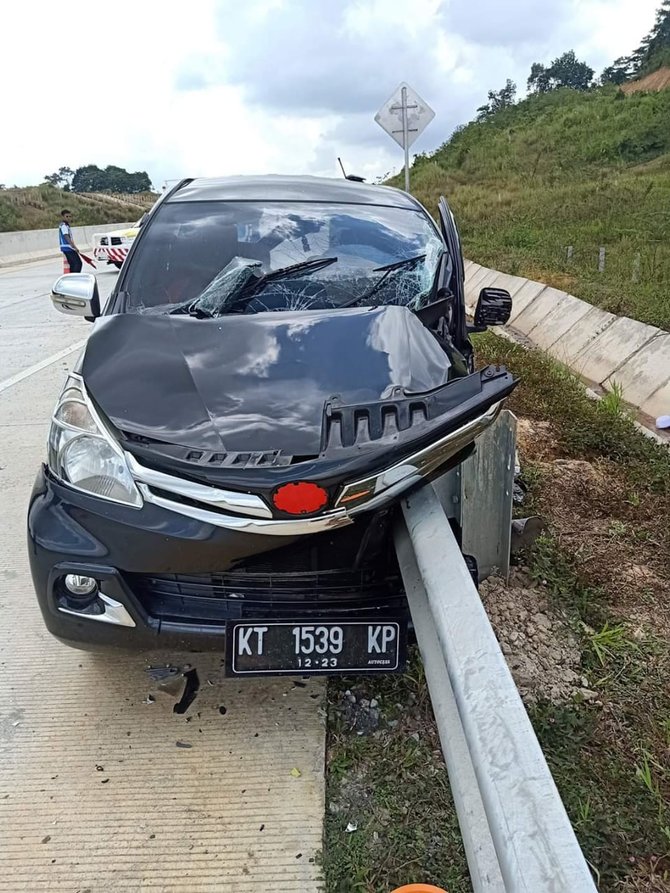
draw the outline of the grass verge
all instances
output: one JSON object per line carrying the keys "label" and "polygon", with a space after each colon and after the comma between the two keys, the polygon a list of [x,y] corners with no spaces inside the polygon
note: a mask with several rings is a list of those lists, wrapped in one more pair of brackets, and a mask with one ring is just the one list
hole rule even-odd
{"label": "grass verge", "polygon": [[470,889],[462,844],[420,659],[415,648],[410,658],[408,673],[402,676],[363,677],[333,681],[329,686],[326,842],[323,866],[328,893],[385,893],[410,882],[436,883],[447,888],[450,893],[465,893]]}
{"label": "grass verge", "polygon": [[130,222],[138,220],[157,198],[153,193],[147,193],[130,196],[113,196],[67,192],[49,185],[43,185],[38,187],[0,189],[0,232],[56,228],[60,220],[60,211],[66,207],[73,213],[73,225],[78,226],[112,223],[123,221]]}

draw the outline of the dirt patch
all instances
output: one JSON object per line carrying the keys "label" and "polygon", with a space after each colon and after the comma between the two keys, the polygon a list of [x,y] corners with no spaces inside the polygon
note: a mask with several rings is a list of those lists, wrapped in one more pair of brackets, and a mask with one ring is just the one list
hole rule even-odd
{"label": "dirt patch", "polygon": [[643,481],[631,480],[622,464],[609,458],[566,458],[556,435],[556,426],[551,422],[521,417],[518,421],[517,435],[522,475],[531,474],[532,512],[543,516],[564,551],[572,557],[576,569],[587,585],[599,590],[607,590],[609,610],[634,627],[642,627],[649,633],[666,639],[670,637],[670,496],[666,493],[646,493]]}
{"label": "dirt patch", "polygon": [[534,462],[551,460],[559,455],[556,445],[556,439],[550,422],[531,420],[520,416],[517,420],[517,443],[520,453],[525,457],[529,457]]}
{"label": "dirt patch", "polygon": [[621,86],[621,90],[626,94],[631,94],[637,92],[652,92],[670,88],[670,68],[664,67],[640,79],[625,84]]}
{"label": "dirt patch", "polygon": [[549,520],[561,546],[573,555],[580,572],[591,585],[608,589],[610,609],[630,623],[644,626],[651,633],[667,638],[670,634],[670,541],[665,501],[659,498],[657,510],[650,498],[643,499],[632,489],[615,464],[606,460],[597,462],[559,459],[550,462],[540,461],[537,465],[541,473],[535,494],[537,510]]}
{"label": "dirt patch", "polygon": [[670,857],[642,862],[636,865],[631,875],[617,887],[618,893],[670,893]]}
{"label": "dirt patch", "polygon": [[546,592],[532,583],[526,572],[513,570],[509,584],[497,577],[486,580],[480,587],[481,597],[518,688],[526,704],[534,703],[543,698],[555,704],[566,703],[578,696],[583,700],[596,700],[597,694],[588,688],[588,682],[581,674],[581,648],[564,617],[550,607]]}

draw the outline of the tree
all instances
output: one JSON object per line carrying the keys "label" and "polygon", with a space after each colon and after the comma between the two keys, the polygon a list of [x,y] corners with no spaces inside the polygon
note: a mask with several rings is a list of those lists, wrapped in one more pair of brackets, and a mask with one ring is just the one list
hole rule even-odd
{"label": "tree", "polygon": [[94,192],[101,191],[105,188],[103,171],[96,165],[85,165],[76,169],[72,181],[72,190],[75,192]]}
{"label": "tree", "polygon": [[58,172],[60,180],[62,187],[65,191],[70,191],[71,187],[72,179],[74,175],[74,171],[70,168],[66,166],[60,167]]}
{"label": "tree", "polygon": [[615,83],[619,84],[636,77],[650,73],[665,65],[670,65],[670,0],[663,0],[656,14],[655,24],[649,34],[645,36],[640,45],[630,56],[617,59],[612,65],[605,69],[601,77],[601,83]]}
{"label": "tree", "polygon": [[74,175],[74,171],[70,168],[66,166],[61,166],[57,172],[44,176],[44,182],[57,188],[61,188],[66,191],[70,191],[72,179]]}
{"label": "tree", "polygon": [[594,70],[585,63],[578,60],[574,51],[570,50],[554,60],[548,68],[538,62],[532,65],[530,75],[528,79],[528,87],[531,92],[544,93],[557,88],[564,87],[582,91],[588,90],[593,84]]}
{"label": "tree", "polygon": [[614,84],[619,85],[629,80],[632,74],[632,64],[630,58],[626,57],[620,57],[609,66],[605,68],[600,77],[600,83],[604,85],[607,84]]}
{"label": "tree", "polygon": [[547,92],[550,88],[548,70],[545,66],[540,63],[533,63],[527,83],[529,91],[541,93]]}
{"label": "tree", "polygon": [[134,194],[151,190],[151,182],[147,173],[142,171],[131,173],[121,167],[110,165],[103,170],[96,165],[87,165],[77,169],[72,178],[72,190],[76,192],[105,192]]}
{"label": "tree", "polygon": [[482,106],[477,109],[477,120],[481,121],[489,119],[500,111],[514,105],[517,91],[517,86],[511,79],[507,79],[504,87],[498,91],[488,90],[488,103]]}
{"label": "tree", "polygon": [[650,33],[646,35],[638,49],[631,55],[630,60],[634,74],[645,74],[655,70],[662,65],[670,63],[670,0],[663,0],[656,14],[655,23]]}

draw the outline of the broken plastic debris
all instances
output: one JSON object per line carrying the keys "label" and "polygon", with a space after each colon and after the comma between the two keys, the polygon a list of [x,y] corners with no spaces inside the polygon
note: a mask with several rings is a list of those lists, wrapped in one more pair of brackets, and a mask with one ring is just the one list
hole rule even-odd
{"label": "broken plastic debris", "polygon": [[291,769],[290,774],[292,777],[297,778],[301,777],[302,773],[299,769],[295,767]]}
{"label": "broken plastic debris", "polygon": [[[148,667],[147,672],[151,681],[155,684],[155,692],[164,694],[174,700],[173,711],[178,714],[184,714],[195,698],[200,686],[199,678],[196,670],[190,664],[186,664],[182,667],[170,665],[162,667]],[[144,704],[151,704],[157,700],[153,694],[149,694]]]}
{"label": "broken plastic debris", "polygon": [[356,823],[349,822],[345,830],[347,834],[348,833],[351,833],[357,831],[358,827]]}
{"label": "broken plastic debris", "polygon": [[656,427],[659,429],[666,429],[670,428],[670,415],[662,415],[657,418],[656,423]]}
{"label": "broken plastic debris", "polygon": [[546,526],[543,520],[538,516],[532,516],[527,518],[515,519],[512,521],[511,544],[511,552],[513,553],[532,546],[544,530]]}

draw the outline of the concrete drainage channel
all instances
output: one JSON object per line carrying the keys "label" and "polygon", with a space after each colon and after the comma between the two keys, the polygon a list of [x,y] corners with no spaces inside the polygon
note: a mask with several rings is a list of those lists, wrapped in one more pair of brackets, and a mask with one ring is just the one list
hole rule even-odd
{"label": "concrete drainage channel", "polygon": [[466,304],[473,313],[480,290],[485,287],[496,287],[509,290],[514,304],[508,328],[519,333],[534,346],[544,350],[588,382],[606,391],[620,387],[625,401],[639,410],[651,427],[655,418],[670,413],[670,333],[634,320],[604,311],[566,293],[540,283],[495,271],[468,261],[466,265]]}

